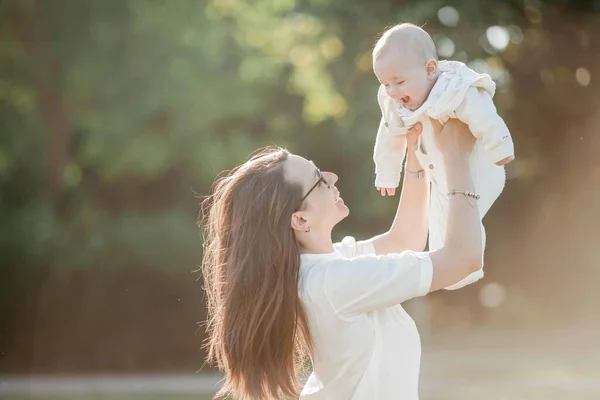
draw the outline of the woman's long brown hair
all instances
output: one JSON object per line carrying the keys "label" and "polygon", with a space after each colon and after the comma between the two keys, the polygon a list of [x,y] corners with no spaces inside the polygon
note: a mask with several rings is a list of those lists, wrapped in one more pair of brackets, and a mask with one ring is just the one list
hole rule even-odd
{"label": "woman's long brown hair", "polygon": [[217,397],[230,395],[237,399],[278,399],[298,396],[300,367],[312,348],[306,317],[298,295],[300,257],[298,244],[290,226],[292,214],[298,209],[302,193],[301,185],[285,180],[283,164],[289,155],[285,149],[269,147],[262,150],[215,182],[211,195],[202,202],[201,221],[204,237],[204,255],[202,267],[208,306],[207,338],[208,361],[216,364],[225,374],[226,380]]}

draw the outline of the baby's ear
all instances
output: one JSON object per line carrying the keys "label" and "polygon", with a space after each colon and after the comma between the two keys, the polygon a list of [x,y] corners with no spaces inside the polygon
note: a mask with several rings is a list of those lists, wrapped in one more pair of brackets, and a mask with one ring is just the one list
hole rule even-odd
{"label": "baby's ear", "polygon": [[436,73],[438,69],[438,64],[437,60],[433,59],[431,59],[427,61],[425,65],[428,78],[430,79],[434,78]]}

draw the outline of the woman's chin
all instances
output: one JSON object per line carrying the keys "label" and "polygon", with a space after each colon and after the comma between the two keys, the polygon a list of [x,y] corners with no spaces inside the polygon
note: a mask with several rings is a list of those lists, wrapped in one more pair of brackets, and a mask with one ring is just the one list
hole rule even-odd
{"label": "woman's chin", "polygon": [[348,216],[349,214],[349,208],[345,205],[344,200],[340,197],[335,201],[335,205],[338,211],[339,218],[338,222],[342,220]]}
{"label": "woman's chin", "polygon": [[349,209],[343,202],[343,200],[339,202],[338,201],[337,205],[342,215],[342,219],[348,216],[349,214]]}

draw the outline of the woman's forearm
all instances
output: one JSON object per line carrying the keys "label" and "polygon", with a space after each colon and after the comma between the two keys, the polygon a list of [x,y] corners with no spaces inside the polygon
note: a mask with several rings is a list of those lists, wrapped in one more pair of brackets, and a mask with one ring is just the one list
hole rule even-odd
{"label": "woman's forearm", "polygon": [[[437,290],[455,283],[481,268],[483,253],[479,211],[476,199],[461,194],[449,195],[448,219],[446,233],[443,247],[431,253],[434,270],[433,278],[430,290]],[[469,192],[474,192],[473,181],[470,174],[468,160],[458,160],[453,163],[446,163],[448,189]]]}
{"label": "woman's forearm", "polygon": [[[476,199],[459,194],[449,196],[448,223],[444,246],[450,253],[450,257],[458,259],[458,263],[476,264],[480,264],[482,257],[482,243],[479,211]],[[468,165],[468,161],[461,161],[467,165],[456,168],[449,168],[447,175],[448,188],[451,190],[468,191],[473,192],[475,189]]]}
{"label": "woman's forearm", "polygon": [[[374,244],[378,254],[398,253],[407,250],[422,251],[425,247],[427,238],[428,228],[429,182],[426,176],[420,178],[412,177],[408,177],[405,172],[398,208],[390,230],[376,239]],[[405,171],[416,172],[423,170],[415,154],[415,149],[409,146],[406,159]]]}
{"label": "woman's forearm", "polygon": [[425,248],[428,232],[428,220],[429,190],[430,184],[428,178],[424,175],[420,178],[406,176],[406,171],[415,172],[422,171],[423,169],[418,160],[413,149],[409,149],[406,164],[400,200],[396,215],[392,224],[390,231],[405,248],[410,250],[421,251]]}

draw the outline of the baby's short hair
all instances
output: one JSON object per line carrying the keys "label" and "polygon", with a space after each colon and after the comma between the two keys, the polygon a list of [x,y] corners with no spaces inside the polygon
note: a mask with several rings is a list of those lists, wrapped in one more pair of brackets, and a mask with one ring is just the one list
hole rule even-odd
{"label": "baby's short hair", "polygon": [[410,23],[404,23],[393,26],[385,31],[375,45],[373,51],[373,58],[374,60],[380,57],[388,50],[403,51],[407,51],[414,54],[419,57],[425,62],[431,59],[438,60],[437,51],[434,43],[430,35],[420,27]]}

